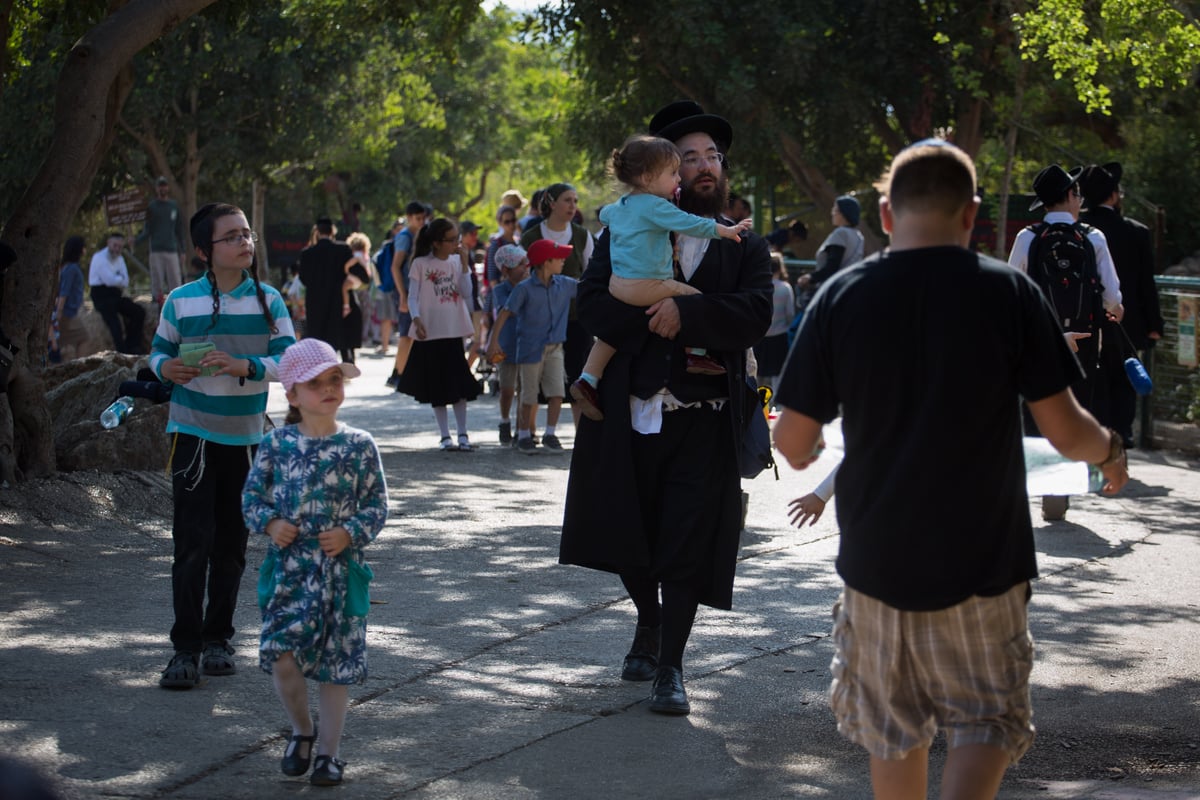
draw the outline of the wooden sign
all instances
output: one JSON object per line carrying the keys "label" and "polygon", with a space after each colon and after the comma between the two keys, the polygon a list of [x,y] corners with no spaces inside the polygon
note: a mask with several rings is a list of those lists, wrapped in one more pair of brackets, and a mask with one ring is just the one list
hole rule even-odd
{"label": "wooden sign", "polygon": [[142,189],[131,189],[113,194],[105,195],[104,202],[107,224],[111,227],[115,227],[144,221],[146,216],[147,200]]}

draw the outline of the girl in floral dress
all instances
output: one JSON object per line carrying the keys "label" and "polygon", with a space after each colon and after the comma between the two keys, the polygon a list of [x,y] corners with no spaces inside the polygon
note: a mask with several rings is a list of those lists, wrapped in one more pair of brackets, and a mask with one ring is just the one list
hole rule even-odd
{"label": "girl in floral dress", "polygon": [[349,572],[363,562],[363,550],[381,531],[387,517],[387,494],[379,453],[370,433],[340,424],[335,416],[344,399],[344,380],[361,374],[355,366],[340,362],[333,348],[319,339],[305,339],[289,347],[280,358],[279,373],[290,407],[286,425],[265,435],[243,493],[243,512],[248,528],[271,537],[259,578],[259,600],[263,615],[259,666],[271,675],[293,729],[281,766],[286,775],[305,775],[313,758],[312,747],[317,737],[308,702],[306,678],[318,681],[320,730],[311,782],[319,786],[340,784],[345,763],[337,756],[349,700],[348,685],[365,681],[367,674],[365,609],[347,611]]}

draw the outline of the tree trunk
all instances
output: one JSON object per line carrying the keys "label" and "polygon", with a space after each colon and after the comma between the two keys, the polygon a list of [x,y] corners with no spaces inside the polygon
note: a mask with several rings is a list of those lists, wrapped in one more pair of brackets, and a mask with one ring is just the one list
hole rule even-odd
{"label": "tree trunk", "polygon": [[60,248],[70,225],[114,136],[118,116],[132,86],[131,58],[140,50],[216,0],[130,0],[86,33],[69,52],[56,86],[54,135],[42,166],[0,233],[0,238],[15,249],[19,260],[6,277],[0,320],[21,351],[14,362],[12,384],[20,390],[9,392],[13,423],[0,432],[0,476],[44,475],[55,469],[51,420],[44,404],[44,389],[30,371],[30,365],[40,363],[46,344],[52,290],[59,265]]}

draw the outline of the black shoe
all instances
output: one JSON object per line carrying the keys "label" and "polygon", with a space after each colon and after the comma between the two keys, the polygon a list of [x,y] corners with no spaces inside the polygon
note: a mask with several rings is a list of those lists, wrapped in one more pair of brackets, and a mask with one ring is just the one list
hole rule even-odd
{"label": "black shoe", "polygon": [[334,786],[342,784],[345,762],[328,755],[318,755],[315,759],[314,769],[310,779],[310,784],[321,786]]}
{"label": "black shoe", "polygon": [[513,436],[512,435],[511,422],[506,421],[499,423],[499,442],[503,445],[508,445],[512,443]]}
{"label": "black shoe", "polygon": [[654,681],[650,697],[649,710],[656,713],[674,715],[686,715],[690,713],[690,707],[684,686],[682,673],[679,668],[668,666],[663,666],[658,668]]}
{"label": "black shoe", "polygon": [[200,680],[199,657],[196,653],[185,651],[177,651],[161,675],[159,683],[160,687],[171,689],[190,689],[197,685]]}
{"label": "black shoe", "polygon": [[661,627],[637,626],[635,636],[629,652],[624,659],[621,679],[628,681],[648,681],[653,679],[657,672],[661,633]]}
{"label": "black shoe", "polygon": [[390,376],[386,381],[386,386],[394,388],[398,386],[400,376],[398,372],[393,370]]}
{"label": "black shoe", "polygon": [[1059,521],[1064,519],[1069,508],[1069,497],[1065,496],[1042,496],[1042,516],[1045,521]]}
{"label": "black shoe", "polygon": [[204,674],[218,676],[232,675],[236,673],[236,666],[232,658],[233,648],[226,642],[218,642],[205,645],[201,658],[201,669]]}
{"label": "black shoe", "polygon": [[563,451],[563,446],[555,434],[545,434],[542,438],[542,444],[543,448],[553,451]]}
{"label": "black shoe", "polygon": [[[317,735],[315,729],[313,734],[308,736],[298,735],[292,735],[281,761],[281,770],[285,775],[294,776],[300,776],[306,774],[311,762],[312,752]],[[300,755],[301,746],[307,744],[303,756]]]}

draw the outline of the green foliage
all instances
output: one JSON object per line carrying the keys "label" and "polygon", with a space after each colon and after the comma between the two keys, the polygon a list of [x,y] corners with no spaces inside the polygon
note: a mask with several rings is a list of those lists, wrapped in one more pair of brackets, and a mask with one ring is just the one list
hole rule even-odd
{"label": "green foliage", "polygon": [[1027,12],[1014,14],[1014,20],[1022,36],[1022,57],[1049,62],[1056,80],[1069,78],[1079,99],[1089,113],[1111,114],[1113,101],[1110,83],[1120,76],[1130,76],[1140,90],[1172,90],[1188,86],[1200,61],[1200,29],[1187,4],[1177,4],[1162,0],[1102,0],[1086,4],[1080,0],[1037,0]]}

